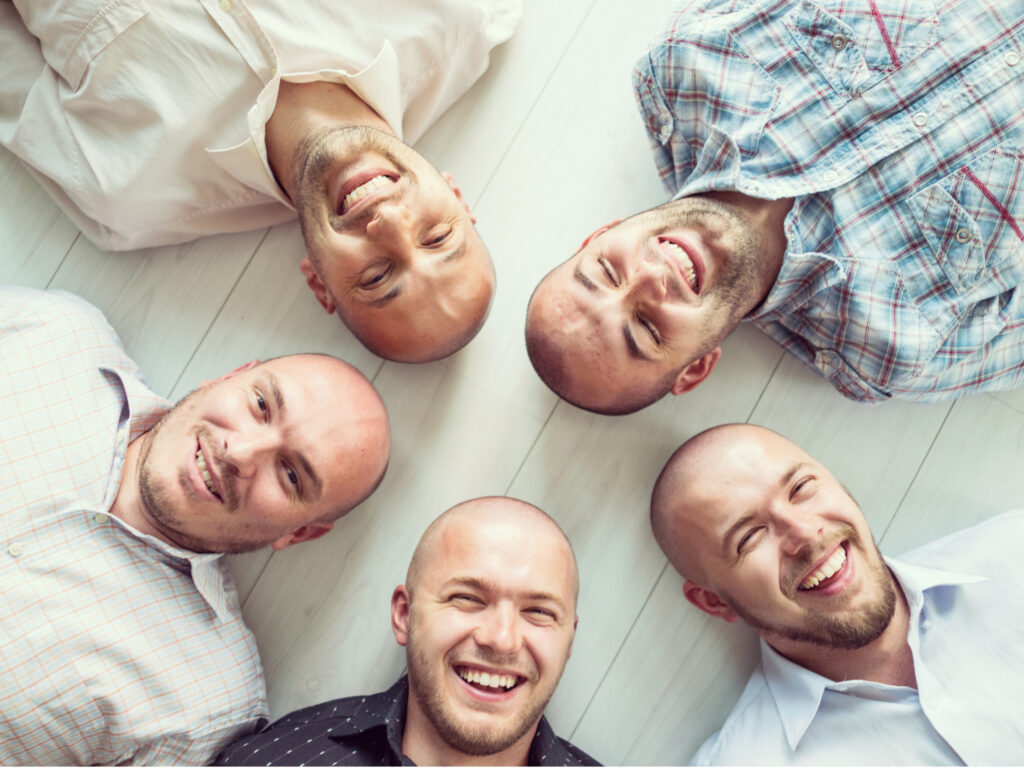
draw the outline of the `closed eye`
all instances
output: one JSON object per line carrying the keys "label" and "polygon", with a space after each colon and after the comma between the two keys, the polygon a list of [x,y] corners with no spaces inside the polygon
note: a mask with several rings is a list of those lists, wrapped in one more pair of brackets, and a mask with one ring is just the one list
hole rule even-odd
{"label": "closed eye", "polygon": [[450,237],[453,231],[453,229],[449,226],[448,228],[440,233],[433,236],[422,244],[426,247],[438,247],[447,241]]}
{"label": "closed eye", "polygon": [[661,336],[656,326],[648,320],[642,317],[638,316],[638,320],[651,337],[655,344],[660,345],[661,341]]}
{"label": "closed eye", "polygon": [[762,526],[749,529],[740,540],[737,545],[737,553],[742,554],[755,543],[755,539],[764,528],[763,526]]}
{"label": "closed eye", "polygon": [[600,257],[596,260],[607,278],[612,285],[617,286],[618,284],[615,274],[609,262],[604,257]]}
{"label": "closed eye", "polygon": [[372,270],[366,273],[364,277],[359,284],[359,287],[367,289],[375,287],[382,283],[387,278],[391,272],[392,267],[390,263],[385,268]]}

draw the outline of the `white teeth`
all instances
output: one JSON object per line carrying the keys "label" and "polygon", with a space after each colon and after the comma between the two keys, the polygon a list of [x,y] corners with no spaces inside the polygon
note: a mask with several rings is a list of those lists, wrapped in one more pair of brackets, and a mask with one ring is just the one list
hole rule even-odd
{"label": "white teeth", "polygon": [[216,496],[217,494],[208,467],[205,457],[200,446],[196,453],[196,461],[202,477],[209,491]]}
{"label": "white teeth", "polygon": [[395,183],[390,177],[383,175],[378,175],[358,187],[345,196],[342,206],[344,212],[352,205],[375,190],[387,184]]}
{"label": "white teeth", "polygon": [[804,590],[811,589],[819,585],[823,581],[834,575],[842,566],[846,559],[846,551],[844,547],[840,546],[819,569],[809,575],[800,583],[799,588]]}
{"label": "white teeth", "polygon": [[458,668],[457,673],[465,680],[486,687],[511,689],[517,683],[517,677],[513,675],[506,675],[492,674],[464,668]]}
{"label": "white teeth", "polygon": [[697,288],[697,281],[696,272],[691,260],[685,250],[675,243],[668,241],[661,241],[661,244],[672,257],[675,258],[683,269],[691,289],[696,292]]}

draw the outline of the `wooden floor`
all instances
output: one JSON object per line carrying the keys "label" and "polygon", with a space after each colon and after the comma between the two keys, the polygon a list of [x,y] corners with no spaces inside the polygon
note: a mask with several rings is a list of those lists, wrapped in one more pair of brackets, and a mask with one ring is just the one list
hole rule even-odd
{"label": "wooden floor", "polygon": [[273,717],[321,700],[384,689],[402,672],[405,657],[389,631],[389,599],[426,524],[450,505],[480,495],[507,494],[533,502],[558,519],[576,546],[581,572],[580,623],[573,656],[548,712],[557,732],[608,764],[683,763],[726,716],[756,660],[754,637],[744,628],[709,619],[688,604],[648,529],[647,510],[652,483],[669,454],[687,437],[718,422],[747,421],[780,430],[829,465],[861,502],[884,552],[894,554],[1024,503],[1024,391],[971,397],[945,404],[852,404],[753,328],[743,327],[726,342],[721,365],[700,389],[627,418],[587,415],[557,399],[536,377],[524,352],[523,327],[527,297],[544,272],[569,255],[587,233],[608,221],[664,200],[629,87],[632,64],[660,27],[673,0],[527,0],[524,21],[513,39],[496,52],[487,75],[430,131],[418,148],[440,168],[452,171],[472,204],[497,266],[499,287],[489,321],[474,342],[447,361],[420,366],[385,363],[364,350],[340,323],[320,312],[297,270],[302,248],[297,224],[121,255],[101,252],[82,237],[10,154],[0,149],[0,282],[64,289],[80,294],[103,309],[157,392],[179,399],[199,382],[247,360],[296,351],[327,351],[349,360],[371,378],[388,405],[394,429],[391,468],[380,490],[323,539],[279,552],[262,551],[232,559],[248,621],[256,634],[266,669]]}

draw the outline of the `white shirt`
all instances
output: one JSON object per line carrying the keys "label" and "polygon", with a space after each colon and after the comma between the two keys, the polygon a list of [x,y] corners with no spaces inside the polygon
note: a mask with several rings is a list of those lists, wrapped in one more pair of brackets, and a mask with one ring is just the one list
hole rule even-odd
{"label": "white shirt", "polygon": [[244,0],[36,0],[13,0],[24,25],[6,2],[0,15],[0,142],[20,157],[83,233],[102,247],[120,250],[184,241],[210,234],[259,228],[293,219],[294,210],[276,183],[267,160],[264,126],[274,110],[281,78],[297,82],[320,80],[345,83],[379,113],[399,136],[412,144],[486,69],[491,48],[510,37],[521,14],[521,0],[261,0],[248,6]]}
{"label": "white shirt", "polygon": [[224,744],[253,731],[267,713],[265,686],[254,637],[242,621],[237,593],[219,555],[192,553],[143,534],[108,512],[119,488],[127,444],[152,427],[171,404],[151,392],[100,312],[71,294],[0,287],[0,748],[0,765],[205,764]]}
{"label": "white shirt", "polygon": [[856,680],[834,682],[787,660],[762,641],[762,660],[722,729],[703,745],[691,762],[701,765],[765,764],[870,765],[932,764],[1024,764],[1024,719],[1019,695],[1024,683],[1024,645],[1019,638],[1024,625],[1024,561],[1018,550],[1024,538],[1024,511],[1010,512],[911,552],[899,560],[885,559],[906,595],[910,610],[909,640],[918,689]]}

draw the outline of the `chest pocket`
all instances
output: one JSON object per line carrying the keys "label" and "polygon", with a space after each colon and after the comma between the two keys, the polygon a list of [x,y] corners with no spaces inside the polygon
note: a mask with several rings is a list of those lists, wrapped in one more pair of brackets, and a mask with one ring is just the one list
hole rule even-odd
{"label": "chest pocket", "polygon": [[[1002,145],[937,182],[912,195],[907,204],[924,242],[951,285],[960,295],[981,290],[986,295],[1000,292],[1024,279],[1024,195],[1020,192],[1024,183],[1024,147]],[[992,291],[984,291],[990,282]]]}

